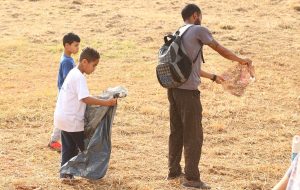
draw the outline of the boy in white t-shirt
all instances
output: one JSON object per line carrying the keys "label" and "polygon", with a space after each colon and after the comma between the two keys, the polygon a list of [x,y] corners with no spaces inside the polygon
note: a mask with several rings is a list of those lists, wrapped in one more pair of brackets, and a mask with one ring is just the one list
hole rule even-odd
{"label": "boy in white t-shirt", "polygon": [[[78,66],[71,70],[67,76],[61,88],[56,105],[56,108],[54,114],[54,126],[61,130],[62,152],[62,156],[61,167],[72,158],[78,154],[78,149],[83,152],[84,148],[84,115],[86,107],[86,104],[91,105],[109,106],[113,106],[117,104],[117,99],[102,100],[90,96],[86,80],[84,74],[91,74],[95,69],[98,63],[99,63],[100,55],[97,51],[92,48],[86,47],[88,48],[83,49],[80,55],[79,62]],[[64,178],[73,178],[73,176],[68,174],[63,174],[59,177]]]}

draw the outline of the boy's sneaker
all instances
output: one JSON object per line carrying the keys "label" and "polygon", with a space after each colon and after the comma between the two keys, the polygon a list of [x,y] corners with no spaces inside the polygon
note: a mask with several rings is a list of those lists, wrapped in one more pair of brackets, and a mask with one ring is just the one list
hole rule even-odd
{"label": "boy's sneaker", "polygon": [[53,150],[60,152],[61,152],[61,144],[57,141],[51,141],[50,143],[49,141],[48,147],[52,149]]}
{"label": "boy's sneaker", "polygon": [[182,185],[183,187],[190,188],[205,189],[210,189],[212,188],[203,182],[201,181],[191,181],[185,180]]}

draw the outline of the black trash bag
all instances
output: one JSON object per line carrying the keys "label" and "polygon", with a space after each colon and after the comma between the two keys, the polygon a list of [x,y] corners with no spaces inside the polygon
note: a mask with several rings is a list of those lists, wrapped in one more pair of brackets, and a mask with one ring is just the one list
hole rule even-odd
{"label": "black trash bag", "polygon": [[[81,152],[76,156],[71,159],[65,164],[61,167],[60,172],[63,174],[70,174],[90,179],[100,179],[104,177],[107,171],[109,163],[111,152],[111,130],[114,117],[116,112],[117,106],[112,107],[96,106],[87,106],[85,114],[85,151]],[[101,95],[100,98],[105,99],[110,98],[116,94],[124,98],[127,94],[127,90],[122,87],[117,87],[112,90],[110,89]]]}

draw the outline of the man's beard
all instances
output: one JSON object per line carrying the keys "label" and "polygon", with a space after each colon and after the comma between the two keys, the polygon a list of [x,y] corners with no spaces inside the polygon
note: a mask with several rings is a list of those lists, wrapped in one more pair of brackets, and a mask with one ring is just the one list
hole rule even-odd
{"label": "man's beard", "polygon": [[196,20],[195,20],[194,24],[197,25],[201,25],[201,23],[199,19],[198,19]]}

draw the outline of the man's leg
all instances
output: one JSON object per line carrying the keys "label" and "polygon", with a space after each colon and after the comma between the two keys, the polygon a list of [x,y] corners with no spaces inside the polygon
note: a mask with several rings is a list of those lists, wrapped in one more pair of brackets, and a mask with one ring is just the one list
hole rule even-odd
{"label": "man's leg", "polygon": [[201,152],[203,141],[203,132],[201,123],[202,117],[202,108],[200,100],[200,92],[197,90],[192,91],[190,90],[178,90],[177,97],[178,101],[178,105],[181,110],[181,118],[183,125],[183,142],[184,146],[185,166],[185,176],[187,180],[196,181],[200,181],[200,174],[198,166],[200,160]]}
{"label": "man's leg", "polygon": [[169,170],[168,179],[176,178],[177,177],[181,175],[182,171],[180,164],[182,154],[183,144],[183,136],[182,125],[181,121],[180,116],[178,113],[179,110],[176,109],[176,102],[174,98],[174,90],[169,88],[168,93],[168,97],[170,104],[169,113],[170,111],[170,126],[169,147],[169,161],[168,166],[169,164]]}
{"label": "man's leg", "polygon": [[200,160],[201,152],[203,141],[203,133],[201,121],[202,119],[202,106],[200,100],[200,93],[198,90],[192,91],[182,91],[179,93],[180,98],[179,105],[181,109],[181,117],[183,125],[183,139],[184,145],[185,167],[185,180],[182,186],[187,187],[205,189],[211,189],[211,187],[204,183],[200,179],[200,174],[198,166]]}

